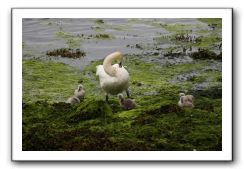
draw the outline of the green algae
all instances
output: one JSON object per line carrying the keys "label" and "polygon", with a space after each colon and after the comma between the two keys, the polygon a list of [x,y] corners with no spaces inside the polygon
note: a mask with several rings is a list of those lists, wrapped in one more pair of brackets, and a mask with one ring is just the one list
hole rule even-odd
{"label": "green algae", "polygon": [[[221,100],[222,96],[221,83],[221,72],[205,70],[211,64],[206,60],[198,60],[193,63],[167,66],[158,63],[154,63],[143,61],[132,55],[127,55],[125,62],[126,68],[130,74],[130,89],[132,97],[137,102],[137,107],[132,110],[123,110],[120,106],[116,96],[110,96],[108,104],[105,100],[105,96],[99,85],[98,79],[96,75],[96,65],[102,64],[102,60],[93,62],[82,71],[75,69],[63,64],[50,61],[34,60],[23,61],[23,145],[22,149],[26,151],[43,150],[61,150],[90,151],[94,150],[117,151],[139,150],[150,151],[191,151],[195,149],[201,151],[222,151],[222,129],[221,125],[222,121]],[[79,82],[84,85],[86,93],[85,99],[79,104],[72,106],[63,102],[72,95],[74,90]],[[189,94],[193,94],[195,98],[194,103],[195,107],[192,109],[181,109],[177,104],[179,98],[178,94],[187,89]],[[174,84],[170,82],[175,76],[191,72],[196,71],[200,72],[196,79],[192,79],[184,83],[180,82]],[[209,81],[209,87],[202,91],[196,91],[191,88],[194,84]]]}
{"label": "green algae", "polygon": [[61,39],[65,40],[65,42],[68,48],[75,49],[75,48],[79,48],[81,47],[81,43],[83,39],[80,37],[73,35],[70,33],[62,31],[58,31],[60,32],[55,32],[55,36],[57,39]]}
{"label": "green algae", "polygon": [[102,19],[98,19],[94,21],[96,22],[94,23],[99,24],[104,24],[104,21]]}
{"label": "green algae", "polygon": [[199,49],[198,52],[195,52],[191,54],[191,57],[195,59],[204,59],[204,60],[208,59],[221,60],[222,58],[222,54],[216,54],[215,52],[205,49]]}
{"label": "green algae", "polygon": [[27,103],[30,102],[42,101],[57,102],[64,101],[73,94],[74,90],[77,86],[80,78],[80,72],[69,67],[64,64],[60,63],[55,63],[50,61],[32,60],[24,60],[23,63],[23,69],[22,73],[23,79],[23,102]]}
{"label": "green algae", "polygon": [[100,33],[103,33],[104,35],[105,31],[106,30],[110,30],[108,29],[113,30],[120,31],[124,31],[128,30],[130,26],[127,24],[116,24],[118,25],[108,23],[105,21],[101,19],[97,19],[94,21],[95,25],[91,27],[94,30]]}
{"label": "green algae", "polygon": [[222,19],[220,18],[198,18],[199,21],[206,23],[210,26],[214,25],[214,26],[218,28],[222,28]]}
{"label": "green algae", "polygon": [[[159,25],[168,31],[171,32],[176,32],[187,33],[191,33],[192,31],[193,26],[192,24],[161,24]],[[195,26],[197,25],[195,24],[193,25]]]}
{"label": "green algae", "polygon": [[[158,36],[154,37],[154,39],[155,43],[161,45],[159,44],[171,43],[175,46],[171,45],[168,49],[165,49],[165,51],[171,51],[175,49],[179,50],[183,48],[183,47],[187,49],[192,47],[197,48],[197,49],[202,48],[205,50],[210,50],[215,53],[217,49],[221,51],[220,45],[222,41],[222,20],[219,18],[199,18],[200,23],[198,24],[165,24],[159,23],[159,24],[162,28],[168,32],[166,35],[159,34]],[[222,57],[222,54],[217,57]]]}
{"label": "green algae", "polygon": [[97,39],[111,39],[115,38],[111,35],[104,33],[100,33],[93,36]]}
{"label": "green algae", "polygon": [[80,105],[74,113],[70,114],[68,122],[71,123],[78,123],[83,120],[88,120],[100,117],[100,118],[104,119],[109,118],[112,116],[112,110],[110,106],[105,101],[101,100],[91,100],[91,101],[85,104]]}

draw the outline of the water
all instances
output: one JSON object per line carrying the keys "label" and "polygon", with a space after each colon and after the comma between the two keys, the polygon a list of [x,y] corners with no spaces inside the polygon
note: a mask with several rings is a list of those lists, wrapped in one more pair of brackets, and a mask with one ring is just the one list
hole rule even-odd
{"label": "water", "polygon": [[[92,61],[103,59],[107,55],[115,51],[120,51],[125,54],[133,54],[144,55],[156,45],[153,39],[156,37],[163,35],[168,35],[171,33],[158,25],[160,24],[170,24],[174,23],[187,24],[203,24],[196,19],[124,19],[102,19],[105,23],[97,23],[95,19],[76,19],[67,18],[63,19],[23,19],[23,59],[36,58],[49,59],[68,64],[81,70]],[[49,57],[45,55],[47,51],[60,48],[69,47],[64,39],[55,37],[55,33],[62,31],[75,36],[83,34],[85,36],[93,35],[99,33],[105,33],[110,35],[115,38],[109,39],[83,39],[79,48],[86,52],[86,56],[81,58],[75,59],[56,57]],[[173,45],[173,44],[167,41],[158,45],[163,49]],[[136,43],[142,46],[147,47],[146,51],[135,47]],[[102,29],[93,29],[99,27]]]}

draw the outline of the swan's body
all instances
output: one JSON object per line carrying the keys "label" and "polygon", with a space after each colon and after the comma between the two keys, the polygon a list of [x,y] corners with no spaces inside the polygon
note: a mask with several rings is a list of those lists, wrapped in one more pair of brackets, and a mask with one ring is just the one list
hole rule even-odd
{"label": "swan's body", "polygon": [[102,88],[106,93],[110,94],[115,95],[119,93],[121,93],[127,89],[128,89],[129,84],[128,77],[129,79],[129,75],[127,71],[124,67],[120,68],[119,65],[120,64],[113,64],[115,65],[111,66],[117,70],[116,76],[111,76],[104,71],[103,65],[98,65],[97,68],[97,74],[99,77],[101,89]]}
{"label": "swan's body", "polygon": [[80,103],[80,99],[75,96],[71,96],[73,97],[67,98],[69,99],[65,102],[70,104],[73,105],[79,103]]}
{"label": "swan's body", "polygon": [[180,93],[180,99],[178,103],[179,106],[182,107],[194,107],[193,102],[193,98],[195,98],[191,95],[185,95],[184,93]]}
{"label": "swan's body", "polygon": [[[115,95],[124,91],[126,91],[129,98],[128,88],[129,86],[129,74],[126,69],[122,66],[122,61],[123,57],[121,53],[119,52],[114,52],[106,57],[104,60],[103,65],[98,65],[97,68],[96,75],[99,76],[100,85],[102,89],[106,92],[106,99],[108,99],[108,94]],[[121,63],[112,65],[113,60],[114,61],[118,61]]]}
{"label": "swan's body", "polygon": [[120,105],[123,109],[130,110],[136,107],[136,104],[134,100],[130,99],[125,99],[122,94],[119,94],[118,96],[120,104]]}
{"label": "swan's body", "polygon": [[74,91],[74,96],[75,96],[81,100],[82,99],[84,99],[85,93],[85,92],[84,88],[82,84],[80,84],[79,86],[78,84],[78,88]]}

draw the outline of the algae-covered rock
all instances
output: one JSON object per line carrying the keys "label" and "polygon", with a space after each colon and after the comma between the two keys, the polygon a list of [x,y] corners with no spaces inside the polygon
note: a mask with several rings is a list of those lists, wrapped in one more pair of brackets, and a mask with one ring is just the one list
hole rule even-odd
{"label": "algae-covered rock", "polygon": [[203,133],[199,132],[200,133],[195,132],[193,133],[188,135],[185,139],[190,141],[195,147],[198,147],[198,149],[205,150],[209,149],[207,148],[209,147],[213,147],[213,146],[218,144],[218,137],[217,139],[216,135],[207,133]]}
{"label": "algae-covered rock", "polygon": [[159,133],[159,130],[156,128],[152,126],[145,125],[141,127],[137,130],[137,137],[143,139],[143,140],[147,140],[149,141],[153,139],[153,137],[157,137]]}
{"label": "algae-covered rock", "polygon": [[110,118],[112,115],[112,110],[109,105],[105,101],[101,100],[94,100],[96,101],[91,101],[80,105],[77,109],[75,113],[72,113],[67,121],[70,123],[78,123],[79,121],[92,119],[97,118]]}
{"label": "algae-covered rock", "polygon": [[[214,63],[203,60],[198,60],[193,63],[187,63],[176,65],[167,66],[155,63],[145,61],[133,56],[127,56],[126,65],[130,74],[131,81],[130,85],[131,97],[136,100],[137,107],[131,110],[123,110],[120,106],[117,96],[110,96],[108,104],[105,100],[105,95],[99,86],[99,82],[95,74],[96,65],[101,64],[101,61],[93,62],[81,72],[56,63],[47,62],[53,69],[43,76],[40,72],[45,71],[46,65],[40,61],[33,61],[25,62],[24,80],[26,86],[30,88],[33,82],[36,89],[41,88],[43,93],[31,93],[27,90],[24,90],[23,117],[23,150],[29,151],[33,150],[96,151],[174,151],[211,150],[218,151],[222,150],[221,133],[222,114],[221,105],[222,91],[218,77],[221,77],[220,69],[210,69]],[[80,103],[76,105],[72,105],[63,103],[73,91],[79,81],[84,85],[87,94],[84,100]],[[188,89],[187,94],[191,94],[195,97],[193,109],[187,109],[178,107],[179,93]],[[186,75],[196,71],[198,72],[194,79],[172,83],[172,79],[181,75]],[[202,82],[208,82],[209,86],[200,90],[192,90],[193,86]],[[59,101],[54,100],[56,95],[65,95]],[[47,77],[52,79],[52,86],[49,81],[45,80]],[[67,80],[71,83],[69,86]]]}
{"label": "algae-covered rock", "polygon": [[217,54],[214,52],[207,49],[200,49],[196,52],[193,52],[191,55],[192,58],[197,59],[204,59],[204,60],[208,59],[221,60],[222,58],[222,54]]}

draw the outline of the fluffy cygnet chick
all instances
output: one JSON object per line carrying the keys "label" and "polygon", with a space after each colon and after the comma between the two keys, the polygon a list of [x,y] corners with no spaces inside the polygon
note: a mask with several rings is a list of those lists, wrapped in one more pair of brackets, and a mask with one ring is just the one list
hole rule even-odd
{"label": "fluffy cygnet chick", "polygon": [[132,109],[136,107],[135,101],[131,99],[125,99],[122,94],[118,94],[119,101],[122,108],[128,110]]}
{"label": "fluffy cygnet chick", "polygon": [[183,93],[178,94],[180,95],[180,99],[178,103],[179,106],[182,107],[194,107],[193,102],[193,98],[195,98],[191,95],[186,95]]}
{"label": "fluffy cygnet chick", "polygon": [[75,96],[81,100],[82,99],[84,99],[85,93],[85,92],[84,88],[82,84],[80,84],[79,86],[78,84],[78,88],[74,91],[74,96]]}
{"label": "fluffy cygnet chick", "polygon": [[79,98],[75,96],[70,96],[72,97],[68,98],[69,99],[65,102],[70,104],[73,105],[79,103],[80,103],[80,99]]}

